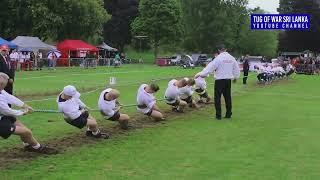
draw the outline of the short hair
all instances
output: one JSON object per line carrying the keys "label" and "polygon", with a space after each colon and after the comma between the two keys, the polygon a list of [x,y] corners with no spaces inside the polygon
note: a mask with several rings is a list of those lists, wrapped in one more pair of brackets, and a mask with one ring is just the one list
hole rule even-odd
{"label": "short hair", "polygon": [[150,84],[151,91],[152,89],[155,93],[156,92],[160,90],[159,86],[156,84],[152,83],[153,84]]}
{"label": "short hair", "polygon": [[184,78],[180,80],[181,83],[183,87],[188,85],[188,81]]}
{"label": "short hair", "polygon": [[4,73],[0,72],[0,78],[1,80],[5,80],[8,81],[10,79],[8,75]]}
{"label": "short hair", "polygon": [[112,89],[109,93],[114,97],[118,98],[120,96],[120,92],[118,90],[114,89]]}
{"label": "short hair", "polygon": [[188,85],[191,86],[195,85],[195,81],[192,77],[191,79],[188,79]]}
{"label": "short hair", "polygon": [[[8,75],[4,73],[0,73],[0,82],[1,86],[3,86],[7,83],[8,83],[9,77]],[[5,87],[1,87],[3,88]]]}
{"label": "short hair", "polygon": [[218,43],[217,48],[219,51],[222,50],[226,50],[226,48],[224,44],[219,44]]}

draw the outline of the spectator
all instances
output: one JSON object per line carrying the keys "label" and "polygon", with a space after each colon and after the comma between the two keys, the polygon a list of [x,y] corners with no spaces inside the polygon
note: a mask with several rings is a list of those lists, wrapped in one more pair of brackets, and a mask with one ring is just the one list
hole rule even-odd
{"label": "spectator", "polygon": [[42,57],[43,59],[43,57],[41,52],[37,52],[36,58],[35,61],[35,66],[36,70],[42,70],[43,62]]}
{"label": "spectator", "polygon": [[36,56],[35,56],[34,52],[30,52],[30,59],[28,65],[28,70],[31,71],[33,70],[33,66],[35,63]]}
{"label": "spectator", "polygon": [[10,55],[11,66],[16,70],[17,68],[17,64],[19,60],[19,53],[15,50],[13,50]]}
{"label": "spectator", "polygon": [[57,57],[55,53],[53,52],[48,55],[49,63],[49,70],[54,70],[55,72],[56,68],[56,65]]}
{"label": "spectator", "polygon": [[9,53],[9,48],[6,46],[2,46],[0,49],[0,72],[4,73],[9,76],[9,79],[7,84],[5,88],[4,89],[6,92],[12,95],[13,94],[13,90],[14,76],[15,76],[14,72],[14,68],[11,67]]}

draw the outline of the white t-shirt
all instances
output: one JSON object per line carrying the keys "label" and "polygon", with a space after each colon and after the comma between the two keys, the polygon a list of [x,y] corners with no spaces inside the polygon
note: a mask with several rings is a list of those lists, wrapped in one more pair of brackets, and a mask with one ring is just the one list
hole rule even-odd
{"label": "white t-shirt", "polygon": [[116,112],[117,108],[116,104],[116,100],[109,101],[105,100],[105,95],[111,91],[113,89],[109,88],[101,92],[98,103],[98,108],[99,106],[100,111],[102,111],[104,115],[105,115],[109,118],[113,117]]}
{"label": "white t-shirt", "polygon": [[19,58],[19,54],[16,52],[12,53],[10,55],[10,60],[13,61],[17,61]]}
{"label": "white t-shirt", "polygon": [[204,90],[205,88],[206,90],[206,84],[207,86],[205,79],[206,78],[199,77],[195,79],[195,84],[197,88],[200,88]]}
{"label": "white t-shirt", "polygon": [[19,58],[19,62],[22,63],[25,61],[26,57],[24,54],[20,53]]}
{"label": "white t-shirt", "polygon": [[276,67],[272,69],[273,72],[278,73],[284,73],[284,69],[281,67]]}
{"label": "white t-shirt", "polygon": [[168,85],[168,89],[167,87],[165,94],[165,98],[168,103],[173,103],[177,100],[179,100],[179,88],[173,84],[178,81],[175,79],[174,79],[170,81]]}
{"label": "white t-shirt", "polygon": [[266,72],[265,68],[262,66],[258,66],[259,69],[255,69],[255,71],[258,73],[256,74],[261,74]]}
{"label": "white t-shirt", "polygon": [[142,84],[138,90],[137,97],[137,105],[147,106],[145,107],[147,108],[137,108],[138,111],[145,114],[151,111],[153,107],[156,103],[156,99],[152,93],[149,93],[145,91],[145,88],[149,85],[145,84]]}
{"label": "white t-shirt", "polygon": [[193,93],[192,86],[184,86],[186,87],[179,88],[179,97],[182,99],[187,99],[190,95],[191,97]]}
{"label": "white t-shirt", "polygon": [[272,68],[271,66],[267,66],[266,68],[265,66],[265,71],[268,73],[273,73]]}
{"label": "white t-shirt", "polygon": [[233,56],[226,52],[224,52],[220,54],[204,68],[202,72],[200,72],[200,75],[204,77],[205,76],[210,75],[208,74],[213,73],[215,74],[215,78],[216,80],[225,79],[238,79],[240,76],[240,71],[238,63]]}
{"label": "white t-shirt", "polygon": [[60,94],[57,99],[58,107],[59,111],[63,113],[64,117],[72,120],[77,119],[82,113],[80,109],[85,108],[86,106],[80,99],[80,97],[74,97],[68,100],[61,99],[61,94]]}
{"label": "white t-shirt", "polygon": [[290,70],[294,70],[294,67],[290,64],[289,63],[286,67],[286,72],[289,72]]}

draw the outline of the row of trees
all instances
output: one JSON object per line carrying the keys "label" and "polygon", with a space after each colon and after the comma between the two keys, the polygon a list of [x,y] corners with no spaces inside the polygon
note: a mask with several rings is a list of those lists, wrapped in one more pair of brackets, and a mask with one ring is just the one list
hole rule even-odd
{"label": "row of trees", "polygon": [[102,40],[102,28],[104,23],[108,21],[109,17],[103,6],[103,1],[101,0],[44,0],[1,0],[0,13],[0,30],[1,34],[4,38],[11,39],[18,35],[32,35],[39,36],[46,40],[54,40],[52,41],[61,40],[67,38],[77,38],[94,41]]}
{"label": "row of trees", "polygon": [[246,0],[195,0],[140,0],[139,15],[132,24],[132,30],[134,34],[148,36],[154,48],[156,57],[159,46],[166,44],[170,44],[175,47],[179,47],[185,50],[194,52],[211,53],[215,50],[216,45],[223,43],[236,54],[245,54],[262,55],[271,57],[276,55],[278,44],[278,33],[269,31],[250,31],[250,14],[254,12],[259,13],[265,13],[260,9],[251,10],[247,8],[248,1]]}
{"label": "row of trees", "polygon": [[38,36],[46,40],[58,41],[67,38],[72,38],[83,39],[94,43],[98,43],[104,40],[108,43],[120,49],[131,43],[134,36],[138,35],[148,36],[148,40],[154,49],[156,56],[160,47],[164,47],[176,50],[209,53],[213,52],[217,44],[223,43],[227,45],[229,49],[238,54],[248,54],[272,56],[276,54],[278,41],[277,32],[255,31],[250,31],[250,13],[255,12],[264,13],[259,9],[251,10],[247,8],[247,0],[144,0],[53,0],[2,0],[0,8],[0,28],[1,36],[8,39],[11,39],[18,35],[33,35]]}
{"label": "row of trees", "polygon": [[280,39],[279,37],[280,42],[279,46],[280,50],[285,51],[300,51],[309,50],[319,52],[320,48],[319,49],[320,37],[320,0],[310,0],[306,1],[296,0],[280,0],[280,4],[279,13],[306,13],[311,15],[311,31],[288,31],[280,33]]}

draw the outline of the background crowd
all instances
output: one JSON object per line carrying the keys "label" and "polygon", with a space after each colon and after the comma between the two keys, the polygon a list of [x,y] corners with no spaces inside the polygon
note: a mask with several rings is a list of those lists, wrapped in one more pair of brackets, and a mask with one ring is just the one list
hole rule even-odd
{"label": "background crowd", "polygon": [[291,63],[295,66],[297,74],[305,74],[310,75],[319,74],[320,70],[320,58],[304,58],[296,57],[298,58],[294,58]]}

